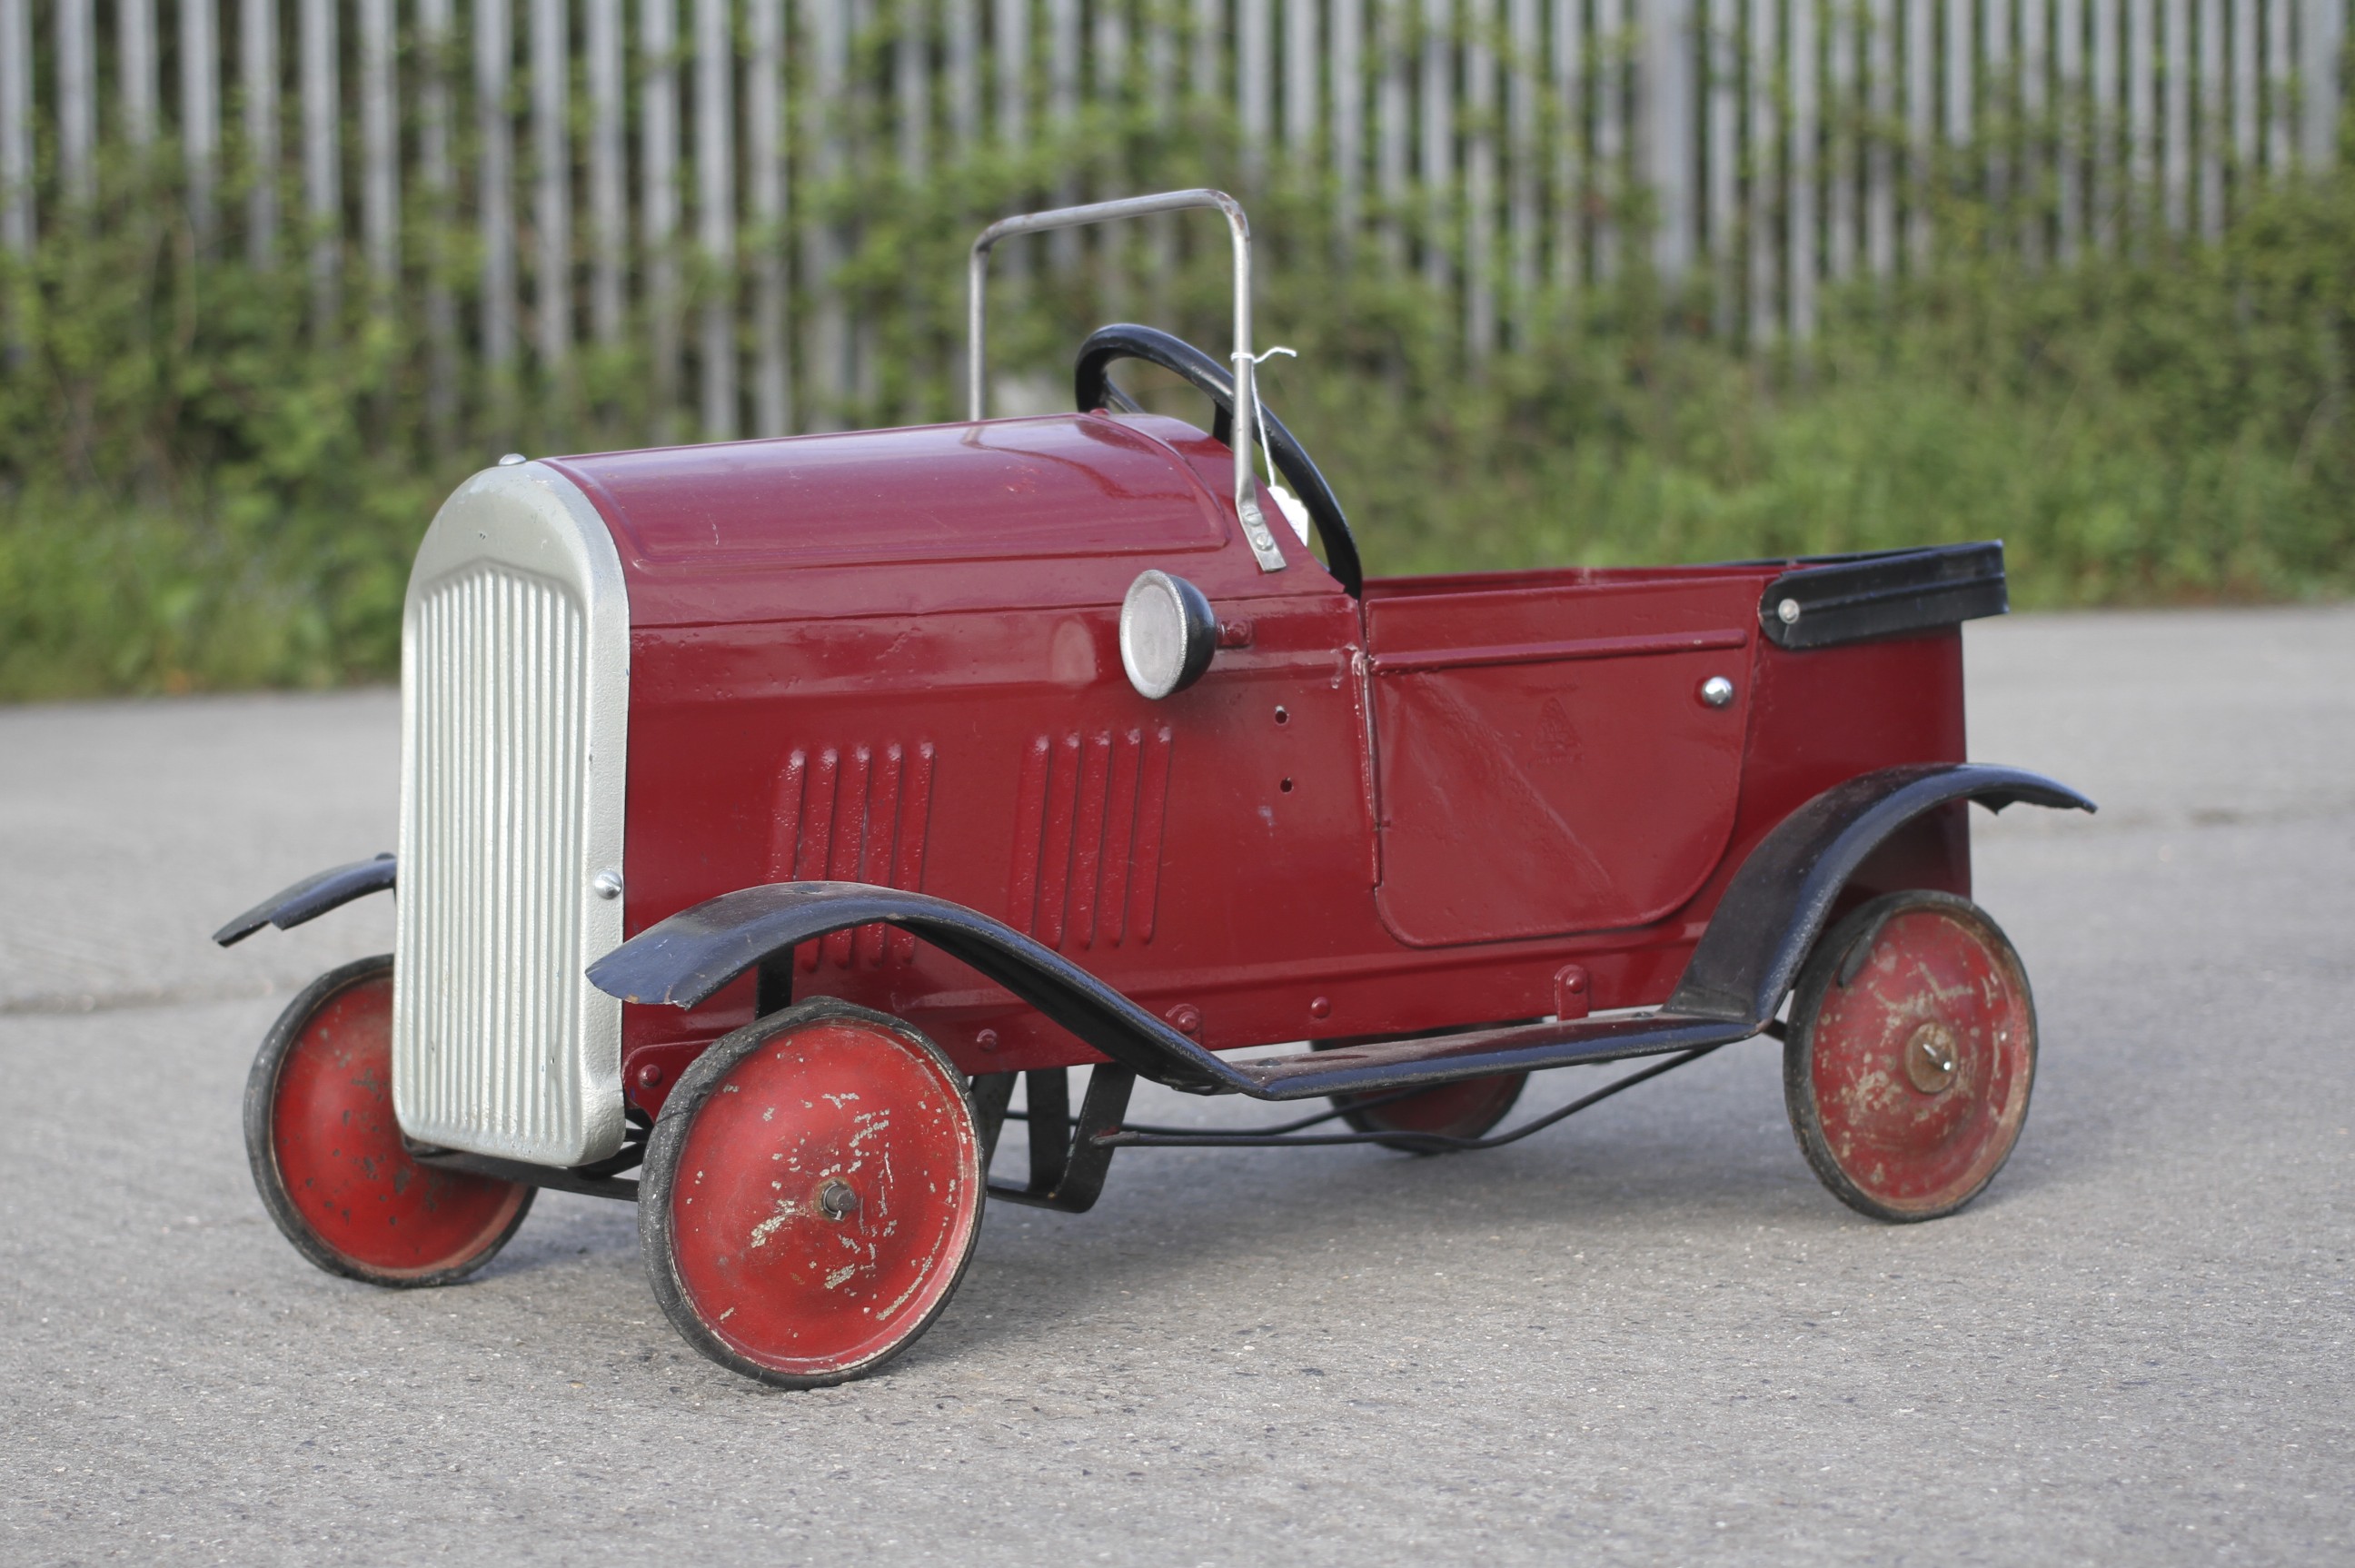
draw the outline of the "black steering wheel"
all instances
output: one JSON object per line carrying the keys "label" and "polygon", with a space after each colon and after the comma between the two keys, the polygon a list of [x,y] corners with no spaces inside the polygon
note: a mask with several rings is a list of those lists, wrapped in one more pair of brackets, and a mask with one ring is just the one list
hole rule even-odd
{"label": "black steering wheel", "polygon": [[[1080,347],[1075,368],[1075,400],[1081,411],[1107,408],[1125,412],[1142,412],[1140,406],[1109,379],[1108,367],[1118,359],[1139,359],[1178,374],[1210,399],[1217,411],[1211,433],[1219,441],[1231,443],[1234,396],[1232,374],[1206,353],[1173,335],[1135,324],[1115,324],[1098,328]],[[1362,596],[1362,566],[1348,520],[1326,480],[1295,438],[1262,402],[1268,448],[1274,465],[1304,505],[1325,550],[1327,569],[1351,597]]]}

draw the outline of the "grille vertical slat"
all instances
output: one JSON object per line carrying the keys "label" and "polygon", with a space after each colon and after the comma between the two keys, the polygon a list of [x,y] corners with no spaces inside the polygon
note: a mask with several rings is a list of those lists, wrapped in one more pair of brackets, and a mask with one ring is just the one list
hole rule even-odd
{"label": "grille vertical slat", "polygon": [[571,1146],[582,1138],[581,1104],[569,1068],[581,1035],[582,920],[580,884],[586,804],[588,643],[583,607],[568,587],[499,563],[482,561],[430,586],[414,608],[415,668],[410,850],[401,868],[400,938],[412,1004],[399,1010],[400,1049],[421,1066],[402,1115],[422,1132],[461,1133],[470,1142],[531,1151]]}

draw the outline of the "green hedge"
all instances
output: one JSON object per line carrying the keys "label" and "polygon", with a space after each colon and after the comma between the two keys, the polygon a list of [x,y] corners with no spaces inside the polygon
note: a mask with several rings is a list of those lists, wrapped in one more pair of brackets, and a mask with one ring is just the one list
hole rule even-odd
{"label": "green hedge", "polygon": [[[1430,297],[1370,263],[1339,266],[1309,197],[1255,204],[1265,236],[1262,337],[1301,351],[1269,367],[1266,395],[1324,464],[1377,573],[1721,558],[1995,537],[2008,540],[2016,603],[2035,606],[2343,595],[2355,586],[2355,436],[2347,400],[2355,318],[2355,180],[2341,177],[2266,194],[2215,248],[2146,243],[2135,258],[2027,270],[1995,245],[1925,281],[1836,293],[1817,342],[1756,361],[1704,331],[1705,298],[1663,298],[1640,271],[1567,319],[1520,325],[1527,339],[1475,377],[1451,355]],[[336,682],[391,676],[408,556],[442,495],[509,445],[538,452],[643,443],[658,425],[644,403],[645,366],[625,354],[586,354],[562,386],[466,381],[461,408],[436,410],[412,305],[354,297],[331,332],[311,330],[300,267],[263,273],[196,255],[185,231],[126,196],[118,209],[45,243],[36,270],[0,273],[9,351],[0,389],[0,699]],[[965,171],[956,193],[911,193],[889,210],[939,215],[872,222],[846,277],[892,369],[858,418],[945,417],[968,211],[1002,193]],[[1071,349],[1102,307],[1082,291],[1009,287],[996,338],[1001,368],[1064,386]],[[1132,311],[1220,346],[1223,246],[1205,243]]]}

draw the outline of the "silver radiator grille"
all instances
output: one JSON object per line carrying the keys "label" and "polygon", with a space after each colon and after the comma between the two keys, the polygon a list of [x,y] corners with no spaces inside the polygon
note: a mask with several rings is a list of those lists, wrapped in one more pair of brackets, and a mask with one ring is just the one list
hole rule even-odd
{"label": "silver radiator grille", "polygon": [[577,1143],[579,1107],[547,1072],[549,1045],[578,1037],[581,976],[570,957],[580,947],[579,900],[586,668],[582,609],[560,586],[485,565],[436,586],[423,600],[417,625],[421,682],[416,809],[418,858],[401,868],[405,959],[436,982],[410,1014],[422,1068],[410,1104],[424,1122],[486,1124],[532,1146]]}
{"label": "silver radiator grille", "polygon": [[550,518],[516,516],[515,500],[545,502],[542,493],[479,497],[495,528],[461,515],[440,551],[430,536],[411,587],[404,635],[404,778],[394,1028],[396,1101],[403,1128],[424,1141],[543,1163],[571,1164],[599,1157],[619,1138],[618,1006],[587,986],[584,965],[618,941],[619,910],[590,891],[595,871],[618,868],[618,816],[598,795],[618,797],[619,748],[594,767],[600,705],[612,685],[599,680],[595,565],[583,572],[578,538],[551,540],[572,549],[531,549]]}

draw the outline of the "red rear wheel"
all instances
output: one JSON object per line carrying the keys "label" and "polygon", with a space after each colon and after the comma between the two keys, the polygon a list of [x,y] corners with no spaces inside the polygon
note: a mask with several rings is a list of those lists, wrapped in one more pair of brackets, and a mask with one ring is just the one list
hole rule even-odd
{"label": "red rear wheel", "polygon": [[1785,1051],[1785,1103],[1801,1147],[1826,1187],[1857,1211],[1887,1221],[1920,1221],[1953,1213],[1982,1191],[2009,1156],[2025,1121],[2036,1064],[2038,1027],[2022,963],[2001,930],[1972,902],[1943,892],[1909,891],[1877,898],[1845,919],[1812,955],[1794,993]]}
{"label": "red rear wheel", "polygon": [[[1333,1095],[1332,1103],[1351,1128],[1368,1134],[1425,1134],[1457,1138],[1478,1138],[1495,1128],[1511,1110],[1526,1085],[1528,1073],[1506,1073],[1465,1080],[1401,1094],[1391,1092]],[[1409,1138],[1395,1139],[1377,1138],[1383,1147],[1425,1155],[1440,1151]],[[1312,1049],[1324,1051],[1394,1037],[1339,1038],[1313,1043]]]}
{"label": "red rear wheel", "polygon": [[718,1041],[678,1080],[650,1139],[640,1193],[640,1235],[655,1292],[681,1336],[720,1364],[774,1385],[804,1388],[835,1383],[875,1371],[924,1332],[953,1294],[977,1239],[984,1191],[978,1136],[961,1077],[933,1045],[901,1021],[819,997],[764,1019]]}
{"label": "red rear wheel", "polygon": [[296,1249],[323,1270],[379,1285],[412,1287],[452,1283],[486,1264],[519,1227],[535,1194],[531,1187],[421,1166],[406,1154],[392,1102],[390,1033],[393,959],[388,955],[362,959],[323,976],[297,997],[269,1032],[248,1080],[244,1120],[250,1162],[264,1207]]}
{"label": "red rear wheel", "polygon": [[[1461,1081],[1391,1098],[1380,1093],[1363,1095],[1334,1095],[1333,1100],[1348,1125],[1362,1133],[1430,1134],[1465,1139],[1481,1137],[1497,1126],[1516,1103],[1526,1083],[1527,1074],[1511,1072]],[[1387,1147],[1426,1155],[1436,1151],[1410,1138],[1376,1140]]]}

